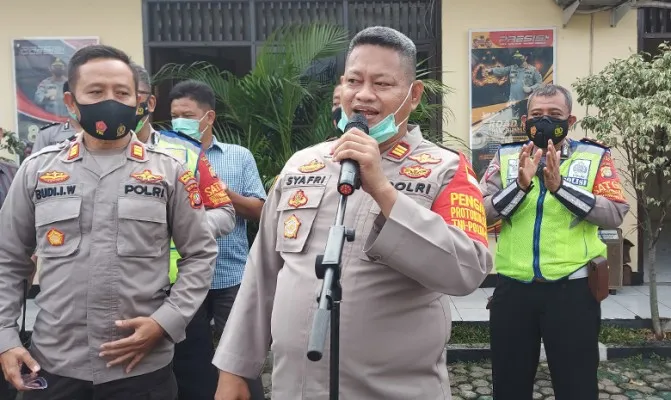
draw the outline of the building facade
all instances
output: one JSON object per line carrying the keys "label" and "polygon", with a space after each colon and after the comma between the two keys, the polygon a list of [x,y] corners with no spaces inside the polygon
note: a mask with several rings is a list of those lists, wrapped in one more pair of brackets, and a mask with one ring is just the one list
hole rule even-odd
{"label": "building facade", "polygon": [[[445,130],[469,143],[471,127],[469,31],[476,30],[556,28],[554,70],[555,82],[568,87],[578,78],[600,70],[613,58],[625,57],[638,48],[637,11],[622,7],[585,7],[584,3],[597,1],[535,0],[417,0],[410,2],[402,0],[221,0],[118,0],[110,2],[83,0],[62,0],[55,6],[47,0],[14,1],[10,9],[0,14],[0,43],[5,43],[2,60],[12,60],[14,52],[10,44],[14,39],[49,37],[98,37],[100,42],[123,49],[136,61],[145,64],[152,73],[166,63],[177,62],[210,61],[241,76],[251,69],[258,47],[275,28],[291,23],[325,21],[343,24],[353,33],[367,26],[386,25],[404,32],[418,44],[419,58],[429,60],[429,69],[442,72],[442,80],[455,90],[444,101],[453,113]],[[0,83],[6,90],[0,101],[0,126],[14,130],[17,123],[17,104],[12,92],[16,84],[12,61],[0,64]],[[629,214],[622,229],[625,235],[634,245],[638,244],[633,214]],[[574,113],[580,118],[587,111],[575,103]],[[616,0],[598,0],[603,4],[612,6],[623,2]],[[582,138],[584,134],[579,128],[570,134],[576,138]],[[637,258],[632,255],[632,269],[637,270]],[[336,65],[332,73],[342,70],[342,65]]]}

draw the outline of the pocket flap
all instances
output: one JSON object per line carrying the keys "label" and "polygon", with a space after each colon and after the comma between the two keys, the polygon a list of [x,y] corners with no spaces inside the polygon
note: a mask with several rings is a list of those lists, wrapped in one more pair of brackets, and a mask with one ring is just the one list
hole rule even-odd
{"label": "pocket flap", "polygon": [[118,201],[118,213],[119,219],[135,220],[159,223],[167,223],[167,215],[166,204],[161,202],[148,199],[142,199],[135,197],[120,197]]}
{"label": "pocket flap", "polygon": [[35,208],[35,225],[39,227],[55,223],[56,222],[78,218],[80,214],[82,198],[62,198],[39,203]]}
{"label": "pocket flap", "polygon": [[298,209],[310,209],[319,207],[320,204],[326,189],[327,188],[322,186],[320,187],[302,187],[283,190],[279,203],[277,207],[277,211],[282,211]]}

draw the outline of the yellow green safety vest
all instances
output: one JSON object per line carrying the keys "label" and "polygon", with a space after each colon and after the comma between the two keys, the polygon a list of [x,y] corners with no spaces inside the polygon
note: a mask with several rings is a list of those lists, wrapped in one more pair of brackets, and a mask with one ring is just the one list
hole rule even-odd
{"label": "yellow green safety vest", "polygon": [[[606,255],[606,245],[598,238],[598,226],[584,220],[579,220],[547,190],[536,175],[533,179],[533,186],[511,217],[503,220],[500,235],[497,242],[495,265],[497,273],[521,281],[529,282],[536,278],[551,280],[556,280],[566,277],[588,263],[593,258]],[[561,162],[560,172],[564,180],[591,193],[605,149],[583,142],[569,141],[572,151],[571,157]],[[501,145],[499,150],[501,178],[503,189],[517,180],[519,154],[524,143]]]}
{"label": "yellow green safety vest", "polygon": [[[169,136],[162,132],[155,144],[155,146],[162,149],[181,161],[185,166],[186,168],[197,176],[197,168],[198,154],[194,151],[186,147],[182,140],[180,139]],[[170,284],[174,284],[177,278],[177,262],[181,257],[175,246],[174,242],[171,238],[169,273]]]}

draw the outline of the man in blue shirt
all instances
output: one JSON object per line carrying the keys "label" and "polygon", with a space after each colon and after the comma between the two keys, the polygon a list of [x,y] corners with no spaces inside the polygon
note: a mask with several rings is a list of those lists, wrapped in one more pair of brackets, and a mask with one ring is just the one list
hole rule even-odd
{"label": "man in blue shirt", "polygon": [[[214,319],[214,337],[219,338],[223,331],[241,282],[248,254],[248,245],[246,220],[259,221],[266,195],[253,155],[248,149],[237,145],[221,143],[211,134],[216,119],[215,106],[215,94],[206,83],[191,80],[181,82],[174,86],[169,95],[173,130],[186,134],[201,143],[206,152],[207,157],[219,178],[227,185],[227,193],[233,204],[236,214],[236,226],[230,234],[217,240],[219,251],[210,291],[204,303],[210,317]],[[210,387],[209,381],[206,386],[196,371],[188,372],[190,359],[188,347],[202,345],[201,341],[189,341],[188,335],[185,345],[176,347],[175,368],[194,378],[190,384]],[[253,400],[264,400],[263,386],[259,378],[248,383]],[[179,367],[180,359],[184,360],[183,368]],[[212,392],[208,400],[214,397]],[[192,397],[188,399],[199,400]],[[178,384],[180,379],[178,372]]]}

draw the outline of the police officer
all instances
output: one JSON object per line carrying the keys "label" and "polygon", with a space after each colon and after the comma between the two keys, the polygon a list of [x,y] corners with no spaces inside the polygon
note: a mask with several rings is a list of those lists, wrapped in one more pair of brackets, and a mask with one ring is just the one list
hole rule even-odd
{"label": "police officer", "polygon": [[416,77],[416,46],[402,33],[386,27],[372,27],[359,32],[351,41],[342,82],[343,115],[339,125],[343,130],[355,112],[365,115],[371,128],[369,136],[356,129],[350,129],[336,141],[325,142],[295,153],[283,168],[263,209],[259,232],[250,252],[241,288],[213,361],[221,371],[216,400],[241,400],[250,398],[243,377],[254,378],[260,375],[272,336],[273,370],[273,398],[299,400],[328,400],[328,360],[312,364],[306,357],[308,338],[316,305],[315,290],[321,286],[312,267],[317,255],[323,252],[340,196],[336,188],[342,159],[353,159],[360,164],[362,188],[349,196],[344,225],[357,229],[354,241],[345,244],[341,279],[343,292],[340,356],[340,396],[345,399],[451,399],[444,349],[451,325],[448,295],[465,295],[477,289],[492,266],[487,244],[486,225],[481,195],[474,173],[465,157],[424,140],[418,126],[409,126],[406,121],[421,100],[424,85]]}
{"label": "police officer", "polygon": [[34,98],[36,103],[44,108],[45,111],[58,116],[67,116],[67,109],[61,100],[65,91],[62,85],[67,81],[66,68],[65,64],[61,59],[57,58],[51,64],[49,69],[52,75],[41,81],[37,88]]}
{"label": "police officer", "polygon": [[600,304],[589,290],[587,264],[596,257],[605,256],[606,246],[597,236],[598,227],[612,229],[618,227],[629,209],[609,149],[589,140],[573,141],[566,136],[576,117],[571,114],[572,104],[570,91],[560,86],[547,84],[536,89],[528,99],[529,115],[522,118],[530,142],[502,145],[487,170],[481,182],[489,224],[502,220],[502,226],[498,239],[495,264],[499,279],[489,306],[493,373],[494,398],[504,400],[531,400],[542,338],[549,363],[555,396],[559,400],[592,400],[597,398],[598,338],[600,327]]}
{"label": "police officer", "polygon": [[[45,147],[59,143],[65,140],[74,140],[77,132],[81,130],[78,125],[77,121],[71,117],[64,123],[55,122],[41,127],[32,149],[32,153],[36,153]],[[68,92],[69,88],[67,81],[63,85],[63,93]]]}
{"label": "police officer", "polygon": [[[206,157],[199,157],[199,144],[188,136],[173,132],[169,135],[163,135],[154,129],[149,121],[156,105],[156,98],[152,93],[150,76],[144,67],[134,63],[132,65],[139,77],[140,106],[138,110],[136,131],[138,139],[144,143],[151,143],[182,161],[186,169],[192,172],[200,184],[205,203],[209,205],[207,212],[210,228],[215,237],[223,237],[232,231],[236,223],[235,214],[232,203],[225,191],[225,186],[215,175],[213,176]],[[205,302],[198,310],[186,329],[186,339],[175,346],[175,354],[173,360],[173,369],[176,377],[180,399],[197,400],[211,400],[216,392],[217,370],[211,363],[214,352],[211,329]],[[170,283],[174,283],[178,275],[177,264],[180,256],[173,244],[170,256]],[[216,181],[221,189],[220,195],[213,197],[209,195],[212,191],[207,189]]]}
{"label": "police officer", "polygon": [[506,67],[498,67],[489,69],[486,71],[500,77],[508,75],[509,81],[509,102],[514,103],[512,106],[513,119],[517,119],[526,113],[524,109],[525,103],[521,101],[526,99],[532,91],[542,83],[542,78],[535,66],[531,65],[527,62],[527,57],[518,50],[513,55],[514,64]]}
{"label": "police officer", "polygon": [[[137,80],[126,54],[110,46],[96,45],[82,48],[72,56],[70,76],[75,76],[65,99],[70,111],[77,116],[84,133],[74,141],[49,147],[27,159],[20,167],[0,216],[0,350],[0,359],[4,374],[17,389],[26,390],[25,383],[37,375],[47,381],[49,388],[24,392],[24,400],[114,399],[143,398],[175,399],[177,393],[171,362],[174,344],[184,339],[184,329],[207,294],[217,251],[215,240],[209,229],[201,195],[192,173],[184,169],[179,161],[168,154],[139,142],[132,130],[138,105]],[[30,352],[22,347],[15,326],[19,313],[20,282],[33,271],[29,256],[34,248],[41,259],[39,310],[34,327]],[[179,277],[168,295],[169,281],[166,271],[171,235],[181,256]],[[23,363],[33,375],[23,380],[20,367]]]}

